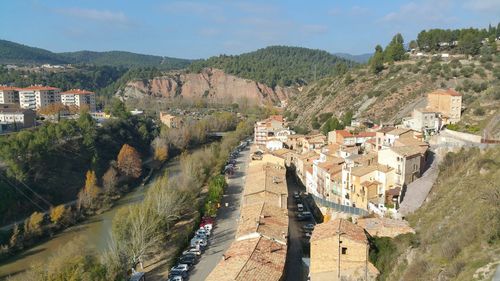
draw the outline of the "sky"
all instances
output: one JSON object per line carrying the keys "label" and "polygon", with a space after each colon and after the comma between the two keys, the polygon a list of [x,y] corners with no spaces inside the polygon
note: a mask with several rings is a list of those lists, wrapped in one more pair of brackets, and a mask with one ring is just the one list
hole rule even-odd
{"label": "sky", "polygon": [[401,33],[407,42],[415,38],[420,30],[432,28],[486,27],[490,24],[496,26],[500,20],[500,0],[374,0],[358,1],[354,0],[308,1],[291,0],[287,1],[267,0],[241,1],[219,0],[201,1],[189,0],[185,1],[147,0],[135,1],[127,0],[0,0],[0,38],[57,52],[85,50],[99,51],[120,50],[148,54],[192,59],[203,58],[221,54],[239,54],[272,45],[285,45],[321,49],[334,53],[341,52],[353,54],[371,53],[377,44],[385,46],[395,33]]}

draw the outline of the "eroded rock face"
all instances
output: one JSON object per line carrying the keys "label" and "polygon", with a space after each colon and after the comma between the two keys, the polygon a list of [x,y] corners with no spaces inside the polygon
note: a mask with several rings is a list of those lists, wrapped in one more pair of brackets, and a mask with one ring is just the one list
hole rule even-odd
{"label": "eroded rock face", "polygon": [[174,98],[179,97],[186,99],[196,99],[203,98],[215,102],[219,102],[230,103],[235,102],[239,103],[246,102],[250,104],[267,104],[265,103],[279,104],[286,101],[295,91],[290,88],[283,88],[278,86],[273,89],[263,84],[250,80],[226,74],[221,70],[217,69],[207,68],[200,73],[173,74],[148,80],[136,80],[128,82],[124,89],[116,93],[126,99],[132,97],[139,98],[145,95],[156,97]]}

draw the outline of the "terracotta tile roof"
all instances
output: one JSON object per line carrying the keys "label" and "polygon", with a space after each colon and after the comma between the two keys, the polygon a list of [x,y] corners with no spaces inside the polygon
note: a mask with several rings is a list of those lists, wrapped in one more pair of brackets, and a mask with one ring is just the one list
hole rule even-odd
{"label": "terracotta tile roof", "polygon": [[316,241],[331,238],[336,236],[340,233],[342,237],[346,237],[354,241],[362,243],[368,243],[366,235],[363,228],[348,221],[344,219],[335,219],[324,223],[318,224],[312,234],[311,241]]}
{"label": "terracotta tile roof", "polygon": [[276,121],[283,122],[283,116],[281,115],[271,115],[269,118],[269,120],[274,120]]}
{"label": "terracotta tile roof", "polygon": [[299,155],[299,158],[303,160],[305,160],[309,158],[312,158],[320,156],[315,152],[314,151],[310,151],[304,154]]}
{"label": "terracotta tile roof", "polygon": [[441,95],[458,96],[462,96],[462,95],[454,90],[455,89],[450,88],[446,90],[444,89],[439,89],[429,93],[428,95]]}
{"label": "terracotta tile roof", "polygon": [[397,136],[401,135],[410,131],[412,131],[411,129],[403,128],[396,128],[392,130],[386,133],[392,135],[397,135]]}
{"label": "terracotta tile roof", "polygon": [[370,173],[377,170],[377,166],[375,165],[371,165],[369,166],[361,166],[353,167],[351,170],[351,175],[354,176],[360,177]]}
{"label": "terracotta tile roof", "polygon": [[242,207],[236,235],[236,239],[239,240],[245,239],[246,236],[251,236],[256,234],[279,241],[286,245],[286,236],[288,232],[288,219],[287,210],[265,203],[258,203],[256,204],[250,204]]}
{"label": "terracotta tile roof", "polygon": [[376,136],[376,132],[368,132],[364,131],[359,133],[355,136],[360,137],[374,137]]}
{"label": "terracotta tile roof", "polygon": [[396,153],[402,156],[409,157],[425,153],[425,152],[427,149],[427,147],[413,146],[396,146],[389,148]]}
{"label": "terracotta tile roof", "polygon": [[245,184],[244,192],[244,196],[252,195],[253,194],[263,192],[268,192],[276,194],[287,194],[286,180],[284,168],[280,166],[264,163],[261,165],[249,166],[247,170],[247,174]]}
{"label": "terracotta tile roof", "polygon": [[20,88],[19,90],[28,91],[52,91],[59,90],[61,89],[49,86],[45,86],[35,85],[36,86],[32,86],[24,88]]}
{"label": "terracotta tile roof", "polygon": [[379,132],[384,133],[384,134],[391,131],[395,129],[395,127],[383,127],[376,132]]}
{"label": "terracotta tile roof", "polygon": [[84,95],[93,94],[95,93],[90,91],[78,89],[72,89],[61,93],[61,95],[65,94],[69,94]]}
{"label": "terracotta tile roof", "polygon": [[344,137],[344,138],[349,137],[353,137],[353,135],[349,132],[345,130],[336,130],[336,134],[338,134]]}
{"label": "terracotta tile roof", "polygon": [[364,187],[375,185],[380,185],[381,183],[377,181],[365,181],[361,183],[361,186],[366,186]]}
{"label": "terracotta tile roof", "polygon": [[19,91],[19,88],[18,87],[4,86],[0,86],[0,91]]}
{"label": "terracotta tile roof", "polygon": [[398,138],[400,139],[396,139],[394,143],[394,146],[422,146],[429,147],[429,144],[421,141],[414,138]]}
{"label": "terracotta tile roof", "polygon": [[260,280],[279,280],[283,275],[286,257],[287,246],[270,240],[265,238],[256,238],[245,240],[233,242],[224,255],[226,260],[222,259],[206,279],[208,281],[237,281]]}

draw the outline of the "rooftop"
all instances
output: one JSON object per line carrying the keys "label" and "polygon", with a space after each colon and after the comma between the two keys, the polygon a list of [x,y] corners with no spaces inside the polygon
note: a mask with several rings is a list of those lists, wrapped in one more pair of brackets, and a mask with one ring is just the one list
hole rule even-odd
{"label": "rooftop", "polygon": [[377,132],[379,132],[384,133],[384,134],[389,132],[395,129],[395,127],[386,126],[388,127],[383,127],[378,130]]}
{"label": "rooftop", "polygon": [[18,91],[19,89],[20,88],[8,86],[0,86],[0,91]]}
{"label": "rooftop", "polygon": [[359,133],[355,136],[360,137],[374,137],[376,136],[376,132],[370,132],[364,131]]}
{"label": "rooftop", "polygon": [[85,95],[93,94],[95,93],[90,91],[78,89],[72,89],[61,93],[61,95],[66,94]]}
{"label": "rooftop", "polygon": [[288,232],[288,219],[287,210],[265,203],[259,203],[243,206],[241,209],[241,214],[236,235],[237,240],[244,240],[246,235],[259,234],[265,237],[279,241],[286,245],[286,236]]}
{"label": "rooftop", "polygon": [[427,149],[427,147],[423,147],[414,145],[410,146],[396,146],[389,148],[393,151],[398,154],[402,156],[408,157],[413,156],[420,154],[423,154]]}
{"label": "rooftop", "polygon": [[450,88],[448,89],[439,89],[429,93],[428,95],[440,95],[457,96],[462,96],[462,95],[454,90],[455,89]]}
{"label": "rooftop", "polygon": [[286,180],[284,168],[278,165],[274,165],[267,163],[263,163],[263,165],[248,166],[245,185],[244,196],[262,192],[269,192],[277,194],[287,194]]}
{"label": "rooftop", "polygon": [[403,128],[396,128],[388,132],[386,132],[387,134],[399,136],[410,131],[412,131],[411,129]]}
{"label": "rooftop", "polygon": [[33,85],[35,86],[32,86],[24,88],[20,88],[19,91],[52,91],[59,90],[61,89],[49,86]]}
{"label": "rooftop", "polygon": [[336,134],[338,134],[344,137],[344,138],[349,137],[353,137],[353,135],[349,132],[345,130],[336,130]]}
{"label": "rooftop", "polygon": [[339,235],[340,233],[343,237],[347,237],[352,240],[362,243],[368,243],[366,235],[363,228],[348,221],[340,218],[341,219],[335,219],[322,224],[318,224],[313,232],[311,239],[311,242],[314,241],[331,238]]}

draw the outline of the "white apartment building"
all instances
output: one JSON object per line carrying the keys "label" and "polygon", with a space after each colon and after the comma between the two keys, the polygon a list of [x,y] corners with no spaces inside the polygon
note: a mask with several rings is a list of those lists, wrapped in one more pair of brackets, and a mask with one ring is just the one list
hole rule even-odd
{"label": "white apartment building", "polygon": [[44,107],[54,103],[61,103],[60,94],[61,89],[47,86],[32,86],[25,88],[19,89],[19,103],[21,108],[28,109],[37,110]]}
{"label": "white apartment building", "polygon": [[18,88],[5,86],[0,86],[0,104],[19,104],[19,90]]}
{"label": "white apartment building", "polygon": [[88,106],[90,112],[96,112],[96,100],[94,92],[78,89],[73,89],[68,91],[60,93],[61,103],[68,106],[77,106],[79,109],[83,106]]}

